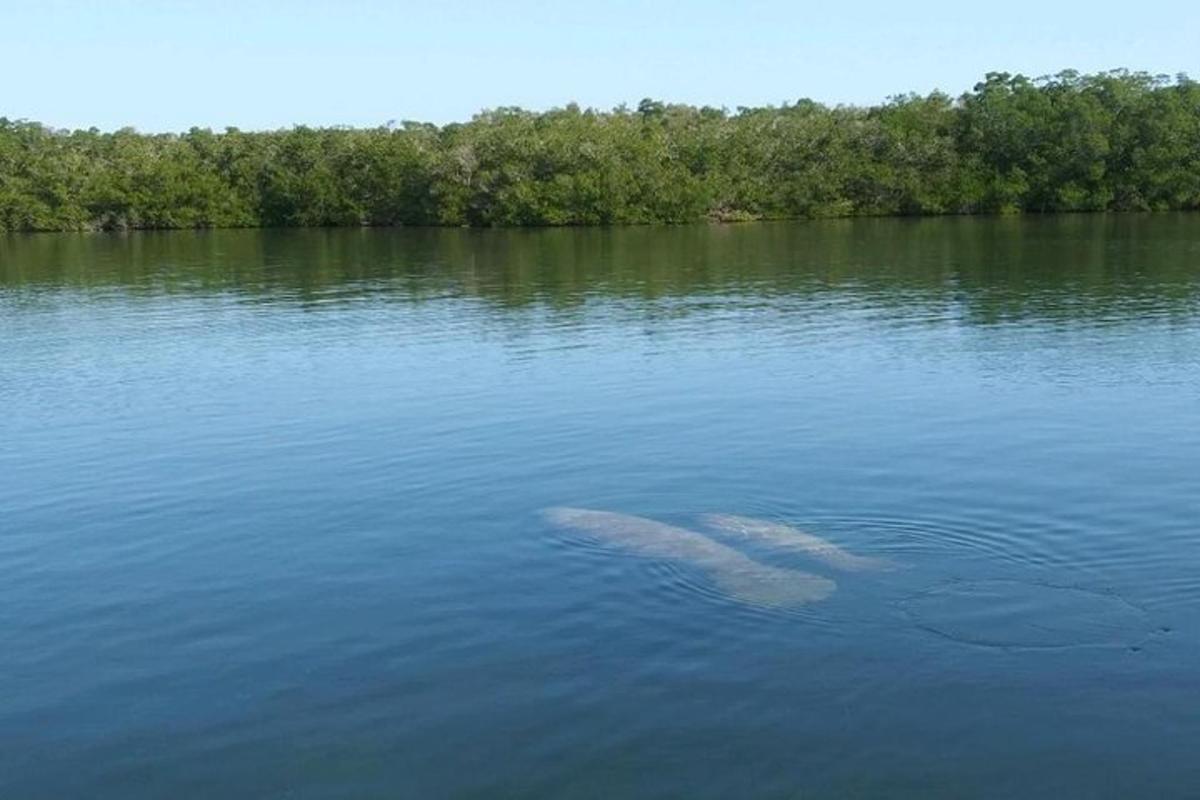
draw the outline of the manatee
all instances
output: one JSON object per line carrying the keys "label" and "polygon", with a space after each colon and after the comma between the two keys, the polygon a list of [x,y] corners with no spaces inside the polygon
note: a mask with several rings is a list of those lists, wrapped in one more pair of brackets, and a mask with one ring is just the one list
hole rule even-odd
{"label": "manatee", "polygon": [[589,534],[641,556],[687,563],[704,571],[722,592],[740,602],[763,607],[792,607],[820,601],[830,596],[836,590],[836,583],[830,579],[801,571],[764,565],[731,548],[697,532],[640,517],[605,511],[563,507],[544,509],[545,518],[557,526]]}
{"label": "manatee", "polygon": [[805,532],[786,524],[765,520],[726,514],[706,514],[701,517],[703,523],[714,530],[770,545],[776,548],[801,552],[839,570],[851,572],[889,569],[894,565],[886,559],[860,556],[849,553],[833,543],[812,534]]}

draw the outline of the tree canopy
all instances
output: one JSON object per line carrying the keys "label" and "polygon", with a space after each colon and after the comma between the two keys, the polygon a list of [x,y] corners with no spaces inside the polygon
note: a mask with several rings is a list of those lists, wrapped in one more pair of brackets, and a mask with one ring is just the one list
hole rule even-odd
{"label": "tree canopy", "polygon": [[956,100],[942,93],[901,95],[874,107],[826,106],[806,99],[773,107],[726,109],[670,104],[647,98],[634,109],[585,110],[574,105],[539,113],[508,107],[481,112],[468,122],[440,126],[411,122],[368,129],[299,127],[267,132],[191,130],[182,134],[56,130],[37,123],[0,117],[0,231],[281,226],[438,225],[499,226],[613,224],[845,216],[1200,209],[1200,84],[1182,75],[1172,78],[1122,70],[1090,75],[1068,71],[1040,79],[994,72]]}

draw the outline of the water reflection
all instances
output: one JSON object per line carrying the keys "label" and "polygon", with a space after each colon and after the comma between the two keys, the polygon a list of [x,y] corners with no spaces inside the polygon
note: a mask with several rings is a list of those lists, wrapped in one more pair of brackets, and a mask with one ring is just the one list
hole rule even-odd
{"label": "water reflection", "polygon": [[[880,318],[951,319],[969,325],[992,325],[1032,319],[1114,324],[1143,313],[1166,319],[1194,312],[1200,292],[1198,219],[1194,214],[899,220],[840,220],[798,223],[598,229],[496,230],[421,229],[169,232],[122,235],[33,235],[0,237],[0,287],[8,290],[69,289],[88,291],[115,289],[131,293],[236,293],[249,297],[264,295],[318,310],[340,300],[376,296],[392,301],[418,302],[453,297],[474,297],[503,309],[542,303],[551,308],[576,308],[594,298],[633,299],[645,313],[688,313],[727,297],[752,297],[760,304],[778,296],[812,298],[831,291],[868,301]],[[645,304],[647,300],[674,301],[674,305]]]}

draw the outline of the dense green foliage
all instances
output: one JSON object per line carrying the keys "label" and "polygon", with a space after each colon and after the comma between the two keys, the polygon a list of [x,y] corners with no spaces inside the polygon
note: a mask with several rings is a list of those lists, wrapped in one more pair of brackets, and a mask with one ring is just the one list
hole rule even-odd
{"label": "dense green foliage", "polygon": [[868,215],[1175,209],[1200,209],[1200,82],[1120,71],[1094,75],[1067,72],[1038,80],[994,72],[957,101],[943,94],[899,96],[877,107],[828,107],[806,100],[780,107],[741,108],[734,112],[644,101],[636,108],[599,112],[571,106],[538,114],[508,107],[482,113],[468,123],[439,126],[415,123],[371,129],[306,128],[257,133],[194,129],[183,135],[51,130],[39,124],[0,118],[0,230],[27,230],[357,225],[563,225]]}

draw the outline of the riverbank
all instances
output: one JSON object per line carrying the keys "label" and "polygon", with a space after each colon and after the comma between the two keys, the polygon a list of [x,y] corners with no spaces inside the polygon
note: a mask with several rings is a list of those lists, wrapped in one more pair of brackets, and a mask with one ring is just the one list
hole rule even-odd
{"label": "riverbank", "polygon": [[55,130],[37,123],[0,119],[0,230],[26,231],[424,225],[489,227],[599,225],[875,216],[907,216],[1079,211],[1189,210],[1200,207],[1200,83],[1118,70],[1093,76],[1068,72],[1037,80],[996,72],[956,99],[944,94],[903,95],[875,107],[825,106],[804,99],[777,107],[722,109],[643,101],[636,107],[599,111],[571,106],[539,113],[509,107],[483,112],[467,123],[439,126],[414,122],[368,129],[302,127],[269,132],[191,130],[184,134]]}

